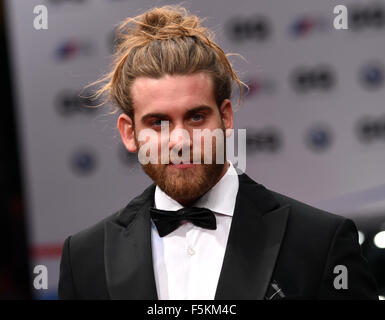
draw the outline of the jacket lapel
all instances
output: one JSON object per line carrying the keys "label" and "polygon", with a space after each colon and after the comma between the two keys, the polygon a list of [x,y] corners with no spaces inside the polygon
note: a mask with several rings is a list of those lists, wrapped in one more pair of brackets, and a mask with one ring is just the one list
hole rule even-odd
{"label": "jacket lapel", "polygon": [[155,185],[151,184],[142,194],[131,201],[120,213],[116,221],[108,221],[105,225],[105,244],[104,251],[106,278],[109,294],[111,299],[129,299],[158,300],[153,267],[151,241],[151,222],[149,212],[149,207],[153,205],[154,197]]}
{"label": "jacket lapel", "polygon": [[245,173],[239,176],[239,190],[237,196],[236,204],[220,276],[215,297],[216,300],[249,299],[263,299],[270,283],[274,268],[286,227],[286,222],[291,205],[280,206],[279,204],[268,190],[248,177]]}

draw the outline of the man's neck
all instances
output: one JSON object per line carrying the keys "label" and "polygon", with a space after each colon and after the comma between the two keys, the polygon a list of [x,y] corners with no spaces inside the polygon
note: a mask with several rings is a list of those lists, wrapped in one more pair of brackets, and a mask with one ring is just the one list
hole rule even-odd
{"label": "man's neck", "polygon": [[230,164],[227,160],[225,164],[223,167],[222,173],[219,176],[213,185],[214,187],[217,184],[226,173],[229,167],[230,167]]}

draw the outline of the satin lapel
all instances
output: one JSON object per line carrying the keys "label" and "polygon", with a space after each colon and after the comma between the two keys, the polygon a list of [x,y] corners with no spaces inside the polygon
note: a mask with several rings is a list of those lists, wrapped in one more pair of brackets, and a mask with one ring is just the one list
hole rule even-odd
{"label": "satin lapel", "polygon": [[158,299],[157,294],[153,267],[151,241],[151,223],[149,211],[149,207],[153,205],[153,198],[155,186],[151,185],[139,196],[130,202],[127,206],[120,214],[116,222],[107,222],[105,225],[105,245],[104,250],[106,277],[109,293],[111,299],[135,299],[154,300]]}
{"label": "satin lapel", "polygon": [[216,300],[249,299],[263,299],[270,282],[286,227],[286,222],[291,205],[280,206],[268,190],[248,177],[245,173],[239,176],[239,189],[223,263],[215,297]]}

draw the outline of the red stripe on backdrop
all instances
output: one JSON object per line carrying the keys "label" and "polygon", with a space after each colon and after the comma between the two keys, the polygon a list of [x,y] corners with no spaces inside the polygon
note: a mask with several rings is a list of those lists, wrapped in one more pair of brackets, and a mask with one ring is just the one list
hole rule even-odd
{"label": "red stripe on backdrop", "polygon": [[34,258],[60,258],[62,253],[62,244],[47,244],[43,245],[38,245],[30,248],[30,256]]}

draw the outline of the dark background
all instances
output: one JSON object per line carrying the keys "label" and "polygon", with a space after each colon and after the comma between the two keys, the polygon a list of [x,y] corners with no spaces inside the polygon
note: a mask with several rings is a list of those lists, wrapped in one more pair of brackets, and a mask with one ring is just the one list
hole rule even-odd
{"label": "dark background", "polygon": [[18,141],[15,128],[15,114],[11,86],[7,49],[6,27],[4,21],[4,10],[3,3],[0,1],[0,61],[3,79],[2,84],[2,110],[0,120],[0,145],[1,149],[0,166],[0,184],[1,196],[0,209],[1,215],[0,248],[1,252],[0,259],[0,299],[29,299],[32,297],[31,292],[31,285],[28,268],[27,247],[26,242],[27,238],[23,205],[22,186],[20,176],[20,167],[18,153]]}

